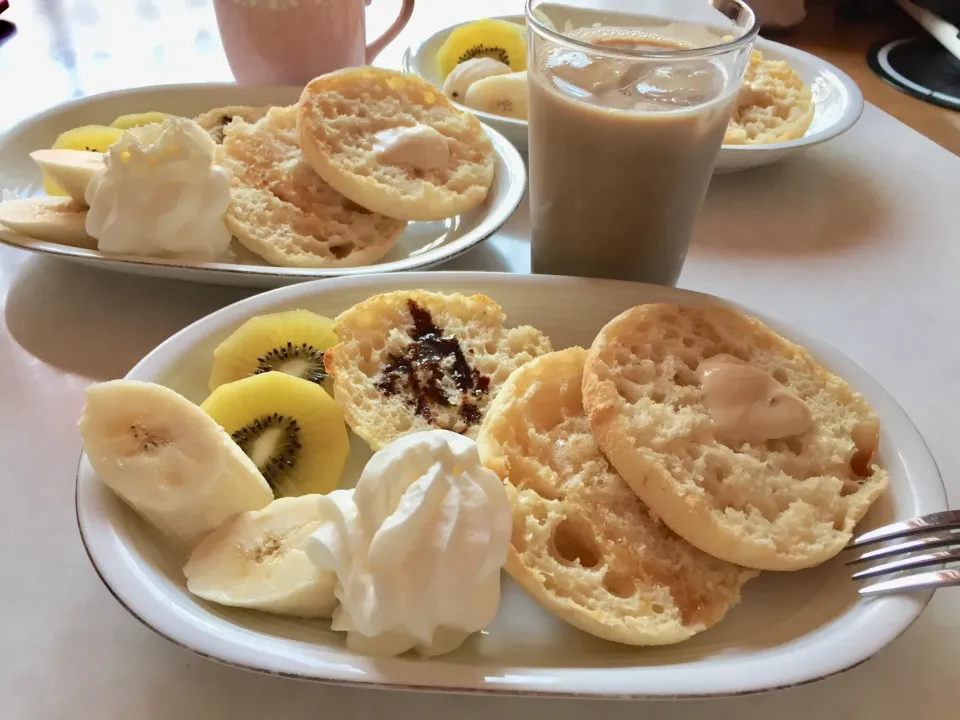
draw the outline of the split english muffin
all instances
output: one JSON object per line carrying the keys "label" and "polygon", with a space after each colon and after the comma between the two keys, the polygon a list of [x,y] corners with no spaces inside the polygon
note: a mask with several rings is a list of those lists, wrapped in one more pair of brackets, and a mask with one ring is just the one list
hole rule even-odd
{"label": "split english muffin", "polygon": [[603,456],[594,438],[582,404],[581,385],[587,350],[576,347],[539,356],[514,372],[493,401],[484,420],[477,441],[482,462],[503,480],[511,498],[514,517],[512,544],[505,567],[510,575],[545,608],[581,630],[608,640],[633,645],[660,645],[681,642],[717,623],[740,599],[741,586],[759,573],[709,556],[686,542],[653,517]]}
{"label": "split english muffin", "polygon": [[810,126],[814,117],[815,109],[811,89],[786,61],[764,59],[760,51],[752,50],[732,117],[729,122],[723,143],[728,145],[759,144],[782,142],[802,137]]}
{"label": "split english muffin", "polygon": [[404,434],[440,427],[475,438],[489,403],[514,369],[552,349],[548,338],[531,326],[504,328],[505,316],[500,306],[484,295],[443,294],[418,290],[378,294],[348,309],[335,319],[333,331],[341,342],[324,352],[324,367],[334,380],[334,394],[350,428],[377,451]]}
{"label": "split english muffin", "polygon": [[691,544],[718,558],[756,569],[794,570],[818,565],[839,553],[851,538],[853,529],[888,484],[888,473],[873,461],[879,441],[879,420],[867,403],[850,385],[817,363],[805,349],[781,337],[759,321],[719,304],[688,308],[666,303],[636,306],[613,319],[597,335],[589,351],[583,381],[584,403],[597,443],[626,482],[655,515]]}
{"label": "split english muffin", "polygon": [[406,222],[370,211],[343,196],[323,180],[305,161],[297,140],[295,107],[273,107],[253,125],[235,117],[225,128],[225,136],[219,152],[219,162],[231,171],[231,203],[224,217],[226,225],[243,246],[275,265],[291,267],[348,267],[372,264],[385,255],[405,228]]}
{"label": "split english muffin", "polygon": [[452,217],[477,207],[485,200],[494,178],[494,152],[492,144],[476,117],[455,107],[438,88],[417,77],[375,67],[341,69],[314,79],[302,90],[297,123],[303,155],[320,176],[341,193],[357,203],[388,216],[411,221],[429,221]]}

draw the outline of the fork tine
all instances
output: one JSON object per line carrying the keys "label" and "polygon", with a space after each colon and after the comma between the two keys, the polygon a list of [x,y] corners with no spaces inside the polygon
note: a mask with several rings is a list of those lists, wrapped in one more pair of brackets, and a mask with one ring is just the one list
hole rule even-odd
{"label": "fork tine", "polygon": [[867,532],[853,539],[847,547],[857,547],[868,544],[907,536],[932,530],[947,530],[960,528],[960,511],[955,510],[934,513],[922,516],[905,521],[893,523]]}
{"label": "fork tine", "polygon": [[902,570],[925,567],[933,565],[960,561],[960,550],[942,551],[905,558],[881,564],[853,574],[852,579],[857,580],[891,573]]}
{"label": "fork tine", "polygon": [[902,554],[960,543],[960,533],[948,531],[944,534],[918,538],[868,551],[847,561],[845,565],[853,565],[894,555]]}
{"label": "fork tine", "polygon": [[950,569],[917,573],[903,577],[879,582],[866,585],[859,589],[860,596],[868,596],[908,590],[933,589],[955,586],[960,586],[960,570]]}

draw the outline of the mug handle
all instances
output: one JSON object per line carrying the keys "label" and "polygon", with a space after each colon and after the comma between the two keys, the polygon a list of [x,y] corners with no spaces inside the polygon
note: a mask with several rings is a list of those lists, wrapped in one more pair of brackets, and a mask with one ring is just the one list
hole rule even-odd
{"label": "mug handle", "polygon": [[[408,22],[413,13],[415,0],[403,0],[399,15],[387,30],[378,38],[371,43],[366,48],[366,64],[372,64],[376,57],[384,48],[388,44],[401,32]],[[365,4],[369,5],[372,0],[366,0]]]}

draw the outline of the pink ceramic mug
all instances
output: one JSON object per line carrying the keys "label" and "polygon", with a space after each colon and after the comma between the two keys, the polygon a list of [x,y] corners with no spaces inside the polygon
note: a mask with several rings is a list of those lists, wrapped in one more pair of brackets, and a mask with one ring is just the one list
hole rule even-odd
{"label": "pink ceramic mug", "polygon": [[237,84],[280,84],[303,85],[315,77],[340,68],[370,64],[381,50],[396,37],[411,18],[415,0],[403,0],[399,16],[381,37],[367,46],[365,32],[365,0],[213,0],[223,47]]}

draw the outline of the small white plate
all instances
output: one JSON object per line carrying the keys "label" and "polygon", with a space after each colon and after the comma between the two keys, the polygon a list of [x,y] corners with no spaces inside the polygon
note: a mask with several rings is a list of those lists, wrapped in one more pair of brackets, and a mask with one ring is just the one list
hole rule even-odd
{"label": "small white plate", "polygon": [[[123,606],[162,636],[203,656],[243,668],[304,679],[433,690],[605,697],[668,697],[743,694],[809,682],[848,669],[875,654],[908,628],[925,607],[933,592],[861,599],[840,556],[816,569],[791,573],[766,573],[747,584],[741,604],[713,628],[684,643],[668,647],[632,648],[592,638],[547,614],[506,577],[502,603],[494,623],[455,652],[435,659],[400,658],[372,659],[351,653],[325,622],[300,620],[206,604],[187,592],[181,570],[183,561],[100,482],[84,456],[79,467],[76,498],[79,527],[88,553],[102,579]],[[127,377],[166,384],[197,403],[206,397],[212,352],[216,345],[251,315],[301,307],[331,316],[378,292],[419,288],[445,292],[486,293],[504,308],[509,326],[529,323],[548,333],[555,348],[590,344],[598,330],[614,315],[638,303],[667,300],[696,305],[712,298],[672,288],[597,280],[503,274],[430,272],[331,279],[261,294],[212,314],[169,339],[139,363]],[[947,508],[946,498],[936,465],[919,434],[895,401],[858,366],[823,341],[767,319],[777,331],[807,346],[811,352],[861,391],[879,414],[883,429],[879,456],[892,475],[891,487],[860,525],[862,529]],[[342,485],[351,486],[370,453],[356,437]]]}
{"label": "small white plate", "polygon": [[[715,170],[716,174],[729,173],[772,163],[806,148],[835,138],[850,128],[860,117],[863,107],[863,98],[858,86],[850,77],[834,66],[813,55],[780,43],[758,38],[756,46],[767,59],[787,61],[811,88],[815,109],[813,121],[803,137],[788,141],[755,146],[737,145],[722,145]],[[437,32],[406,51],[403,58],[403,67],[406,72],[414,73],[439,86],[443,84],[435,60],[436,52],[457,24]],[[522,152],[526,152],[528,144],[526,121],[503,117],[480,111],[471,110],[481,121],[498,130]],[[525,21],[524,15],[508,15],[497,18],[523,25]]]}
{"label": "small white plate", "polygon": [[810,87],[815,109],[813,120],[803,136],[789,141],[757,145],[723,145],[715,169],[715,173],[724,174],[770,164],[790,156],[796,155],[808,148],[828,141],[841,135],[852,127],[861,116],[864,104],[863,96],[857,84],[846,74],[838,68],[812,54],[780,43],[758,38],[756,46],[763,54],[765,59],[786,61]]}
{"label": "small white plate", "polygon": [[[273,287],[325,277],[424,269],[451,259],[491,236],[505,223],[521,201],[526,185],[526,166],[517,151],[497,130],[486,127],[496,153],[494,181],[485,201],[475,210],[442,221],[410,223],[389,253],[374,265],[332,269],[272,267],[234,242],[242,263],[192,263],[179,260],[105,255],[97,251],[36,240],[0,226],[0,242],[37,252],[55,255],[85,264],[132,273],[211,283],[260,287]],[[85,124],[108,124],[119,114],[156,110],[191,117],[212,108],[233,105],[289,105],[298,100],[302,87],[257,87],[207,83],[151,87],[100,94],[76,100],[29,118],[0,136],[0,188],[22,196],[42,194],[40,171],[29,155],[30,151],[51,146],[59,132]]]}

